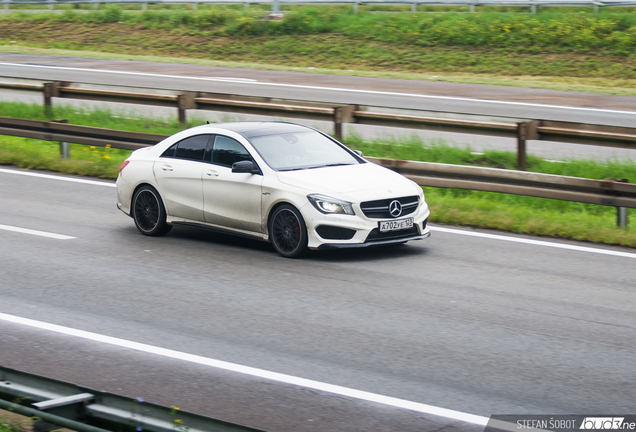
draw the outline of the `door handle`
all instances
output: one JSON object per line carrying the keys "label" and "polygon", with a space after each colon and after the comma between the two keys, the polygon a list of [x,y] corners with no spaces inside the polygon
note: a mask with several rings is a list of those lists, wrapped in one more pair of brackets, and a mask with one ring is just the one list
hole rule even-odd
{"label": "door handle", "polygon": [[162,168],[162,170],[167,171],[173,171],[174,168],[172,166],[168,165],[164,165],[160,168]]}
{"label": "door handle", "polygon": [[207,172],[206,170],[206,175],[210,177],[218,177],[219,175],[220,174],[216,171],[212,170],[208,170]]}

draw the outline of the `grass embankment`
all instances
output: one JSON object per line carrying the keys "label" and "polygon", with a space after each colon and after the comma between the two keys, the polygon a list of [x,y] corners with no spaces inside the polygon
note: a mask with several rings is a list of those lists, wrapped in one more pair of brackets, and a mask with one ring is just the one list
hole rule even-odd
{"label": "grass embankment", "polygon": [[[431,209],[433,222],[498,229],[511,232],[572,239],[636,247],[636,230],[615,228],[616,210],[611,207],[502,194],[437,188],[425,188],[426,197]],[[58,143],[4,136],[0,138],[0,164],[12,164],[23,168],[51,170],[81,175],[115,178],[119,167],[130,151],[75,145],[71,145],[71,160],[60,159]],[[478,154],[471,152],[470,148],[462,149],[449,146],[441,142],[423,142],[418,138],[395,140],[383,139],[367,143],[354,135],[344,141],[352,148],[359,149],[369,156],[514,169],[516,157],[512,152],[488,151]],[[74,124],[170,135],[182,129],[182,125],[173,120],[141,118],[133,112],[115,112],[107,110],[82,111],[75,108],[57,105],[52,112],[55,119],[65,119]],[[572,160],[565,163],[553,162],[530,156],[528,160],[529,170],[537,172],[600,179],[611,177],[636,179],[636,162],[605,162]],[[4,116],[41,120],[47,119],[41,106],[0,102],[0,109]],[[193,118],[187,126],[204,123]]]}
{"label": "grass embankment", "polygon": [[230,62],[291,68],[312,68],[349,73],[400,74],[408,78],[429,79],[571,89],[636,95],[636,66],[634,54],[636,46],[636,13],[630,8],[592,14],[591,9],[556,12],[552,9],[533,15],[525,13],[385,13],[352,12],[350,7],[296,7],[280,21],[265,20],[266,11],[257,7],[247,11],[226,7],[200,6],[198,11],[178,9],[166,10],[128,11],[116,6],[81,14],[70,9],[60,14],[14,12],[0,16],[0,45],[11,47],[75,50],[134,56],[166,56],[193,60]]}

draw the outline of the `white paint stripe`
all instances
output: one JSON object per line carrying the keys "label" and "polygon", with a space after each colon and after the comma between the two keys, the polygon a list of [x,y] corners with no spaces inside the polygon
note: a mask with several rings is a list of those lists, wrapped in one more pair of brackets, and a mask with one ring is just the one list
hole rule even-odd
{"label": "white paint stripe", "polygon": [[[498,235],[455,229],[429,225],[431,230],[441,232],[485,238],[495,240],[514,242],[540,246],[558,248],[577,251],[601,254],[631,258],[636,258],[636,253],[623,252],[605,249],[579,246],[560,243],[520,238],[510,236]],[[14,170],[0,169],[0,173],[5,173],[23,175],[43,178],[57,180],[81,183],[100,186],[112,187],[116,187],[115,183],[101,182],[74,178],[54,175],[50,175]]]}
{"label": "white paint stripe", "polygon": [[257,82],[259,81],[255,79],[245,78],[241,78],[221,77],[208,77],[208,79],[220,80],[221,81],[238,82],[242,83],[243,82]]}
{"label": "white paint stripe", "polygon": [[103,182],[63,176],[59,175],[51,175],[18,170],[0,169],[0,173],[14,174],[41,178],[48,179],[79,183],[92,185],[110,187],[116,187],[115,183]]}
{"label": "white paint stripe", "polygon": [[4,230],[9,231],[38,236],[52,238],[62,240],[74,239],[75,237],[47,232],[29,229],[11,226],[5,225],[0,225],[0,230]]}
{"label": "white paint stripe", "polygon": [[316,381],[223,361],[144,344],[85,331],[6,314],[0,312],[0,320],[98,342],[198,364],[238,373],[326,392],[395,407],[485,426],[489,418],[410,401]]}
{"label": "white paint stripe", "polygon": [[470,236],[495,240],[513,242],[548,247],[570,250],[584,252],[593,253],[630,258],[636,258],[636,253],[624,252],[606,249],[588,247],[552,242],[514,237],[511,236],[497,235],[457,229],[445,228],[437,226],[430,226],[430,230],[441,232]]}
{"label": "white paint stripe", "polygon": [[[554,108],[564,110],[569,110],[606,113],[636,115],[636,111],[627,111],[577,107],[543,104],[490,100],[467,98],[406,93],[342,88],[312,86],[293,84],[257,82],[249,82],[234,79],[235,82],[250,85],[317,90],[379,95],[410,97],[426,99],[444,100],[468,102],[477,102],[491,104],[511,105],[516,106],[531,107]],[[226,78],[196,77],[173,75],[156,74],[139,72],[104,70],[98,69],[76,68],[8,63],[0,63],[0,65],[62,70],[68,70],[84,72],[93,72],[126,75],[177,79],[182,80],[214,81],[221,82],[228,82],[231,80]]]}

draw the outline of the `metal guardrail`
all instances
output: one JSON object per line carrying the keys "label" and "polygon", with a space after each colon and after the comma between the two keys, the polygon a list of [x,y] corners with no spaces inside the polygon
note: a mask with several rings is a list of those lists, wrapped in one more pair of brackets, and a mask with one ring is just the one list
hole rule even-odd
{"label": "metal guardrail", "polygon": [[422,162],[366,157],[367,160],[398,172],[422,186],[463,189],[504,193],[618,207],[636,208],[636,184],[629,183],[625,180],[610,179],[600,180],[500,169]]}
{"label": "metal guardrail", "polygon": [[[139,430],[158,432],[173,432],[177,430],[187,430],[191,432],[264,432],[257,429],[191,413],[159,405],[98,390],[40,376],[0,366],[0,408],[27,416],[40,418],[44,422],[68,428],[80,432],[134,431]],[[17,399],[20,404],[10,402]]]}
{"label": "metal guardrail", "polygon": [[[627,180],[608,179],[599,180],[499,169],[366,157],[369,161],[399,172],[422,186],[449,188],[494,192],[612,206],[618,209],[617,222],[618,226],[627,226],[626,208],[636,208],[636,184],[627,183]],[[161,135],[113,130],[73,125],[57,122],[47,122],[0,117],[0,135],[10,135],[52,141],[63,141],[84,144],[126,149],[133,149],[153,145],[167,136]]]}
{"label": "metal guardrail", "polygon": [[328,121],[333,121],[336,139],[342,140],[344,123],[431,130],[455,133],[462,133],[504,137],[516,139],[518,166],[525,170],[527,154],[526,147],[527,140],[539,140],[636,149],[636,128],[619,127],[544,120],[528,120],[500,117],[495,121],[486,117],[457,113],[438,113],[410,110],[410,114],[398,114],[370,111],[377,108],[355,105],[335,105],[304,101],[195,92],[163,94],[146,89],[142,91],[125,91],[83,87],[67,82],[49,82],[33,84],[24,79],[0,82],[0,88],[43,92],[45,109],[49,110],[54,98],[78,99],[109,102],[118,102],[173,107],[177,109],[179,121],[185,122],[187,110],[194,109]]}
{"label": "metal guardrail", "polygon": [[157,4],[177,4],[182,3],[191,4],[192,8],[196,10],[198,4],[241,4],[248,8],[250,4],[272,4],[272,14],[280,13],[280,4],[306,5],[329,4],[348,4],[353,6],[356,13],[359,5],[377,4],[398,5],[411,5],[411,11],[416,13],[416,7],[420,5],[427,6],[468,6],[471,12],[475,12],[475,6],[499,6],[530,7],[532,13],[536,13],[538,6],[573,6],[592,7],[596,13],[602,7],[636,6],[636,0],[151,0],[28,0],[0,0],[4,7],[4,12],[10,12],[9,5],[40,4],[53,11],[55,4],[91,4],[95,7],[100,4],[141,4],[144,11],[148,3]]}
{"label": "metal guardrail", "polygon": [[153,145],[165,138],[165,135],[122,131],[74,125],[56,121],[39,121],[0,117],[0,135],[6,135],[50,141],[55,141],[88,145],[104,147],[109,146],[113,148],[132,150]]}

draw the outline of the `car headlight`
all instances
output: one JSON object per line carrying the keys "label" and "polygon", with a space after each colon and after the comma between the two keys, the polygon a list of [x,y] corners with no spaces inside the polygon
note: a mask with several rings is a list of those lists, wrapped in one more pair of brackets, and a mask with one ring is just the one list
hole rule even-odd
{"label": "car headlight", "polygon": [[352,203],[346,201],[340,200],[326,196],[317,194],[313,194],[306,196],[316,209],[322,213],[329,214],[344,214],[353,215],[355,214],[353,210]]}

